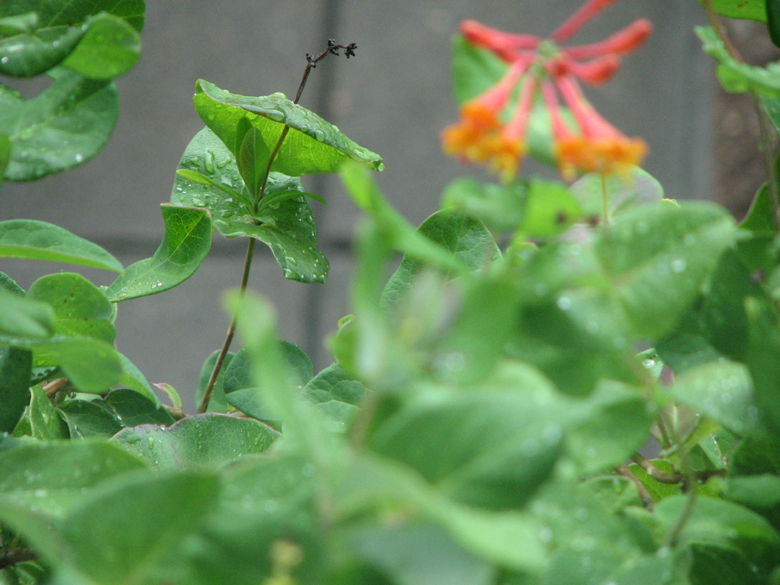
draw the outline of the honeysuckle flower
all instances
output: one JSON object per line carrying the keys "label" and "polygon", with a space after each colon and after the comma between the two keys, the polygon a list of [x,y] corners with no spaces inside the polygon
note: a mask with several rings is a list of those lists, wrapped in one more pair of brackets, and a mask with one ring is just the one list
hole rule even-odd
{"label": "honeysuckle flower", "polygon": [[[569,179],[581,172],[596,172],[607,174],[624,171],[641,162],[648,149],[642,140],[625,136],[597,113],[581,91],[579,82],[594,85],[609,81],[619,69],[622,56],[643,44],[653,30],[647,19],[639,19],[604,40],[586,45],[561,47],[560,43],[569,39],[602,10],[617,0],[589,0],[546,39],[533,35],[507,33],[472,20],[462,21],[460,31],[470,43],[490,51],[509,64],[507,72],[497,83],[482,94],[461,104],[461,121],[443,130],[442,138],[444,151],[465,161],[486,165],[508,182],[515,176],[527,151],[526,136],[529,120],[538,98],[549,113],[554,153],[562,174]],[[570,112],[573,126],[564,120],[558,95]]]}

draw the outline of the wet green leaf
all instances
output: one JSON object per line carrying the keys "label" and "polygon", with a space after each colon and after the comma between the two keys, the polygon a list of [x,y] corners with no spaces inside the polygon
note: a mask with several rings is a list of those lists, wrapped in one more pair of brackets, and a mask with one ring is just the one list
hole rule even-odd
{"label": "wet green leaf", "polygon": [[339,364],[335,363],[320,372],[308,382],[302,391],[302,395],[312,402],[318,410],[334,421],[334,429],[344,431],[358,410],[358,406],[367,391],[366,387],[347,373]]}
{"label": "wet green leaf", "polygon": [[57,406],[71,429],[71,433],[76,432],[75,437],[110,437],[124,428],[120,420],[105,404],[102,400],[68,399]]}
{"label": "wet green leaf", "polygon": [[80,274],[72,273],[58,273],[41,277],[32,284],[27,294],[28,298],[47,303],[54,311],[54,334],[69,337],[89,337],[102,340],[112,345],[116,334],[113,322],[114,314],[111,304],[104,293]]}
{"label": "wet green leaf", "polygon": [[527,193],[527,185],[522,182],[516,182],[509,185],[501,185],[490,183],[482,183],[474,179],[463,177],[455,180],[447,186],[442,196],[441,203],[442,208],[454,207],[459,211],[468,216],[482,221],[489,227],[503,233],[517,229],[523,217],[524,204]]}
{"label": "wet green leaf", "polygon": [[118,260],[99,246],[77,236],[62,228],[46,222],[34,220],[9,220],[0,222],[0,256],[64,262],[119,272],[125,271]]}
{"label": "wet green leaf", "polygon": [[271,170],[291,176],[300,176],[306,174],[336,172],[345,159],[363,163],[375,170],[382,170],[383,164],[380,156],[358,145],[316,114],[294,103],[280,93],[258,97],[243,96],[231,93],[203,80],[198,80],[194,100],[196,110],[206,124],[232,152],[234,157],[238,157],[236,138],[240,119],[248,119],[260,133],[263,141],[272,151],[280,137],[286,124],[290,129],[274,160]]}
{"label": "wet green leaf", "polygon": [[147,424],[133,428],[127,428],[115,435],[112,441],[122,446],[130,452],[138,455],[160,470],[216,468],[248,454],[261,452],[267,449],[280,433],[264,424],[255,420],[213,413],[209,413],[185,418],[169,427]]}
{"label": "wet green leaf", "polygon": [[754,233],[776,233],[777,229],[775,226],[773,216],[774,212],[771,199],[771,194],[768,185],[764,184],[759,189],[746,216],[739,225],[740,228],[748,230]]}
{"label": "wet green leaf", "polygon": [[165,226],[165,237],[153,256],[128,266],[124,275],[118,277],[107,290],[107,295],[112,302],[116,302],[159,293],[173,288],[188,279],[198,268],[210,250],[212,227],[208,210],[166,205],[162,205],[161,209]]}
{"label": "wet green leaf", "polygon": [[242,118],[237,133],[237,140],[241,142],[236,152],[239,170],[250,195],[250,201],[254,202],[257,197],[267,170],[271,152],[268,146],[263,140],[262,135],[246,118]]}
{"label": "wet green leaf", "polygon": [[17,181],[34,180],[79,165],[93,157],[103,148],[115,125],[118,109],[118,95],[114,85],[105,81],[87,79],[75,73],[60,68],[53,84],[36,97],[26,101],[16,92],[0,85],[0,132],[5,133],[12,140],[11,158],[5,172],[5,179]]}
{"label": "wet green leaf", "polygon": [[143,374],[127,357],[120,353],[119,356],[123,371],[120,383],[134,390],[153,402],[155,405],[159,405],[159,400],[150,385],[146,378]]}
{"label": "wet green leaf", "polygon": [[36,339],[46,339],[54,335],[54,323],[55,317],[53,308],[49,304],[12,293],[3,287],[0,291],[0,329],[0,343],[6,342],[9,336]]}
{"label": "wet green leaf", "polygon": [[538,179],[533,179],[530,183],[523,212],[523,218],[518,229],[518,236],[524,238],[545,238],[565,232],[582,214],[582,209],[567,187],[560,183]]}
{"label": "wet green leaf", "polygon": [[110,79],[121,76],[131,69],[140,57],[140,37],[137,31],[124,19],[104,12],[89,19],[86,32],[74,49],[63,62],[63,65],[88,78],[95,79]]}
{"label": "wet green leaf", "polygon": [[112,477],[144,468],[142,460],[127,453],[119,447],[101,440],[92,439],[80,441],[39,442],[21,445],[0,453],[0,501],[8,501],[30,508],[40,509],[48,515],[59,517],[75,502],[84,497],[86,490]]}
{"label": "wet green leaf", "polygon": [[627,175],[617,174],[606,176],[596,173],[588,173],[573,183],[570,187],[570,191],[577,199],[581,205],[585,216],[603,217],[603,202],[604,188],[606,187],[608,204],[610,216],[633,207],[641,205],[656,204],[664,198],[664,191],[662,185],[648,173],[639,167],[633,167]]}
{"label": "wet green leaf", "polygon": [[[220,188],[201,182],[192,181],[181,175],[177,175],[171,199],[173,205],[208,209],[211,215],[214,228],[226,237],[248,236],[258,239],[270,247],[286,278],[306,282],[325,282],[328,271],[328,262],[320,252],[316,250],[317,234],[310,206],[307,200],[300,180],[273,172],[269,177],[265,193],[266,198],[273,198],[282,194],[297,192],[297,196],[272,203],[256,218],[251,215],[242,201],[237,201]],[[210,129],[204,127],[187,146],[178,169],[196,172],[235,191],[248,193],[240,174],[235,158]]]}

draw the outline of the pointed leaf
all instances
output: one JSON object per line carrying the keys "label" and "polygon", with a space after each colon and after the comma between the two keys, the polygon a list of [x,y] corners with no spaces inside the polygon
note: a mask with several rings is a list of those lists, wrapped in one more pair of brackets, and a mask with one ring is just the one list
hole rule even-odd
{"label": "pointed leaf", "polygon": [[211,223],[208,211],[201,209],[178,207],[162,204],[161,209],[166,228],[165,237],[152,257],[135,263],[127,268],[125,274],[117,278],[106,291],[109,299],[114,302],[156,294],[175,287],[193,275],[208,253],[211,245]]}
{"label": "pointed leaf", "polygon": [[242,137],[237,157],[240,173],[249,191],[251,202],[256,199],[263,179],[267,171],[271,153],[261,133],[244,117],[240,124],[238,137]]}
{"label": "pointed leaf", "polygon": [[280,433],[264,424],[255,420],[213,413],[209,413],[185,418],[169,427],[147,424],[133,428],[127,428],[117,434],[112,440],[132,453],[139,455],[159,470],[196,469],[219,467],[246,454],[262,452],[269,447]]}
{"label": "pointed leaf", "polygon": [[[269,96],[251,97],[233,94],[203,80],[197,80],[194,100],[196,109],[203,120],[230,150],[235,148],[238,122],[245,117],[261,133],[264,143],[272,149],[279,139],[285,126],[291,129],[283,142],[273,163],[271,170],[291,176],[316,173],[335,172],[344,161],[349,159],[366,164],[374,170],[382,170],[383,164],[380,156],[358,145],[316,114],[290,101],[282,94],[277,93]],[[239,153],[233,150],[233,155],[238,157]]]}
{"label": "pointed leaf", "polygon": [[571,185],[570,190],[580,203],[586,216],[603,216],[603,191],[606,186],[609,211],[611,216],[639,205],[658,204],[664,197],[664,191],[662,185],[651,175],[639,167],[632,167],[627,175],[617,174],[604,177],[605,185],[602,181],[602,175],[595,173],[586,174]]}
{"label": "pointed leaf", "polygon": [[45,73],[62,62],[74,49],[85,35],[85,30],[79,25],[73,26],[63,25],[47,27],[37,27],[37,18],[35,25],[25,30],[16,30],[0,38],[0,52],[4,57],[0,62],[0,73],[14,77],[31,77]]}
{"label": "pointed leaf", "polygon": [[125,427],[119,419],[102,400],[98,399],[93,401],[80,399],[69,399],[59,404],[58,409],[70,427],[72,436],[85,437],[111,437]]}
{"label": "pointed leaf", "polygon": [[123,374],[120,383],[134,390],[153,402],[157,406],[159,406],[159,400],[142,372],[123,354],[118,353],[122,366]]}
{"label": "pointed leaf", "polygon": [[739,225],[740,228],[749,230],[754,233],[776,233],[777,229],[775,225],[773,217],[774,213],[769,185],[765,184],[760,187],[755,196],[746,216]]}
{"label": "pointed leaf", "polygon": [[111,134],[117,118],[118,106],[117,90],[113,83],[88,79],[66,70],[59,70],[54,83],[36,97],[26,101],[16,92],[0,85],[0,132],[8,135],[12,143],[11,158],[5,172],[5,179],[16,181],[32,180],[76,166],[95,156],[103,147]]}
{"label": "pointed leaf", "polygon": [[339,364],[335,363],[320,372],[307,383],[302,392],[303,396],[312,402],[323,413],[335,422],[334,428],[342,431],[346,429],[358,410],[358,406],[368,390],[362,383],[350,376]]}
{"label": "pointed leaf", "polygon": [[10,220],[0,222],[0,257],[11,257],[64,262],[119,272],[124,272],[122,265],[110,254],[98,245],[81,238],[62,228],[46,222],[34,220]]}
{"label": "pointed leaf", "polygon": [[28,351],[11,348],[0,348],[0,403],[2,407],[0,411],[0,433],[8,433],[12,432],[22,416],[30,398],[30,382],[32,366],[32,354]]}
{"label": "pointed leaf", "polygon": [[[227,237],[249,236],[258,239],[270,247],[286,278],[306,282],[325,282],[328,271],[328,262],[320,252],[316,250],[317,235],[310,205],[306,199],[301,180],[271,172],[264,196],[271,197],[278,193],[298,192],[300,196],[269,205],[266,211],[256,219],[249,214],[244,204],[229,197],[222,189],[189,180],[178,174],[171,198],[173,205],[204,208],[211,213],[214,228]],[[194,171],[216,182],[220,182],[233,190],[246,192],[235,158],[209,128],[204,128],[193,139],[188,146],[179,165],[179,169]]]}

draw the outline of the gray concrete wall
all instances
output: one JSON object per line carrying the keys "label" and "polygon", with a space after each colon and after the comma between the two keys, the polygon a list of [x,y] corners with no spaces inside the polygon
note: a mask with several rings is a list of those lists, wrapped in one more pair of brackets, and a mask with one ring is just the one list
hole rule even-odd
{"label": "gray concrete wall", "polygon": [[[579,6],[581,0],[444,0],[421,2],[406,0],[240,0],[175,2],[148,0],[142,61],[119,82],[121,108],[119,123],[108,146],[96,159],[77,169],[30,184],[4,184],[0,192],[0,219],[29,218],[53,222],[106,247],[126,265],[153,254],[163,234],[159,205],[169,199],[175,168],[188,141],[203,126],[190,104],[196,78],[203,78],[239,94],[258,95],[279,91],[294,95],[305,63],[304,54],[320,51],[328,37],[359,44],[356,59],[325,59],[314,72],[301,103],[323,114],[359,143],[385,156],[386,169],[377,179],[389,198],[415,225],[435,210],[443,187],[459,173],[480,174],[440,154],[439,130],[457,119],[457,110],[450,96],[450,42],[461,18],[474,18],[501,29],[546,34]],[[642,15],[654,21],[655,33],[643,50],[628,57],[612,84],[587,93],[602,112],[628,135],[643,136],[652,149],[645,167],[662,181],[670,198],[706,198],[709,169],[709,98],[712,78],[710,58],[702,55],[691,29],[705,18],[694,0],[623,0],[590,25],[574,40],[584,42],[599,39]],[[220,306],[220,292],[239,283],[244,244],[215,235],[212,253],[194,277],[176,289],[154,297],[124,302],[119,306],[117,346],[154,382],[169,382],[186,397],[193,394],[202,360],[221,345],[228,321]],[[346,312],[351,263],[348,244],[357,214],[335,177],[308,177],[307,187],[328,199],[328,207],[315,203],[322,248],[332,263],[327,285],[305,285],[284,280],[271,255],[264,251],[256,259],[250,285],[272,299],[278,309],[283,336],[312,352],[319,367],[328,363],[321,340]],[[0,267],[26,287],[39,275],[68,266],[0,259]],[[112,276],[87,270],[94,282],[107,285]]]}

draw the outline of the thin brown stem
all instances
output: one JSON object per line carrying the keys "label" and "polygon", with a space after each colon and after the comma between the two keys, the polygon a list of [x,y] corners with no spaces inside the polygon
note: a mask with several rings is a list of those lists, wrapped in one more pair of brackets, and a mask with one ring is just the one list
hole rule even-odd
{"label": "thin brown stem", "polygon": [[717,35],[732,58],[739,62],[744,62],[744,61],[726,32],[716,13],[711,0],[702,0],[710,23]]}
{"label": "thin brown stem", "polygon": [[650,477],[661,483],[670,484],[679,484],[684,480],[684,476],[680,472],[667,473],[660,470],[650,461],[640,454],[635,452],[630,459],[636,463],[646,471]]}
{"label": "thin brown stem", "polygon": [[627,466],[622,464],[614,467],[614,470],[620,475],[630,480],[635,486],[643,504],[644,508],[652,512],[656,503],[642,482],[631,472]]}

